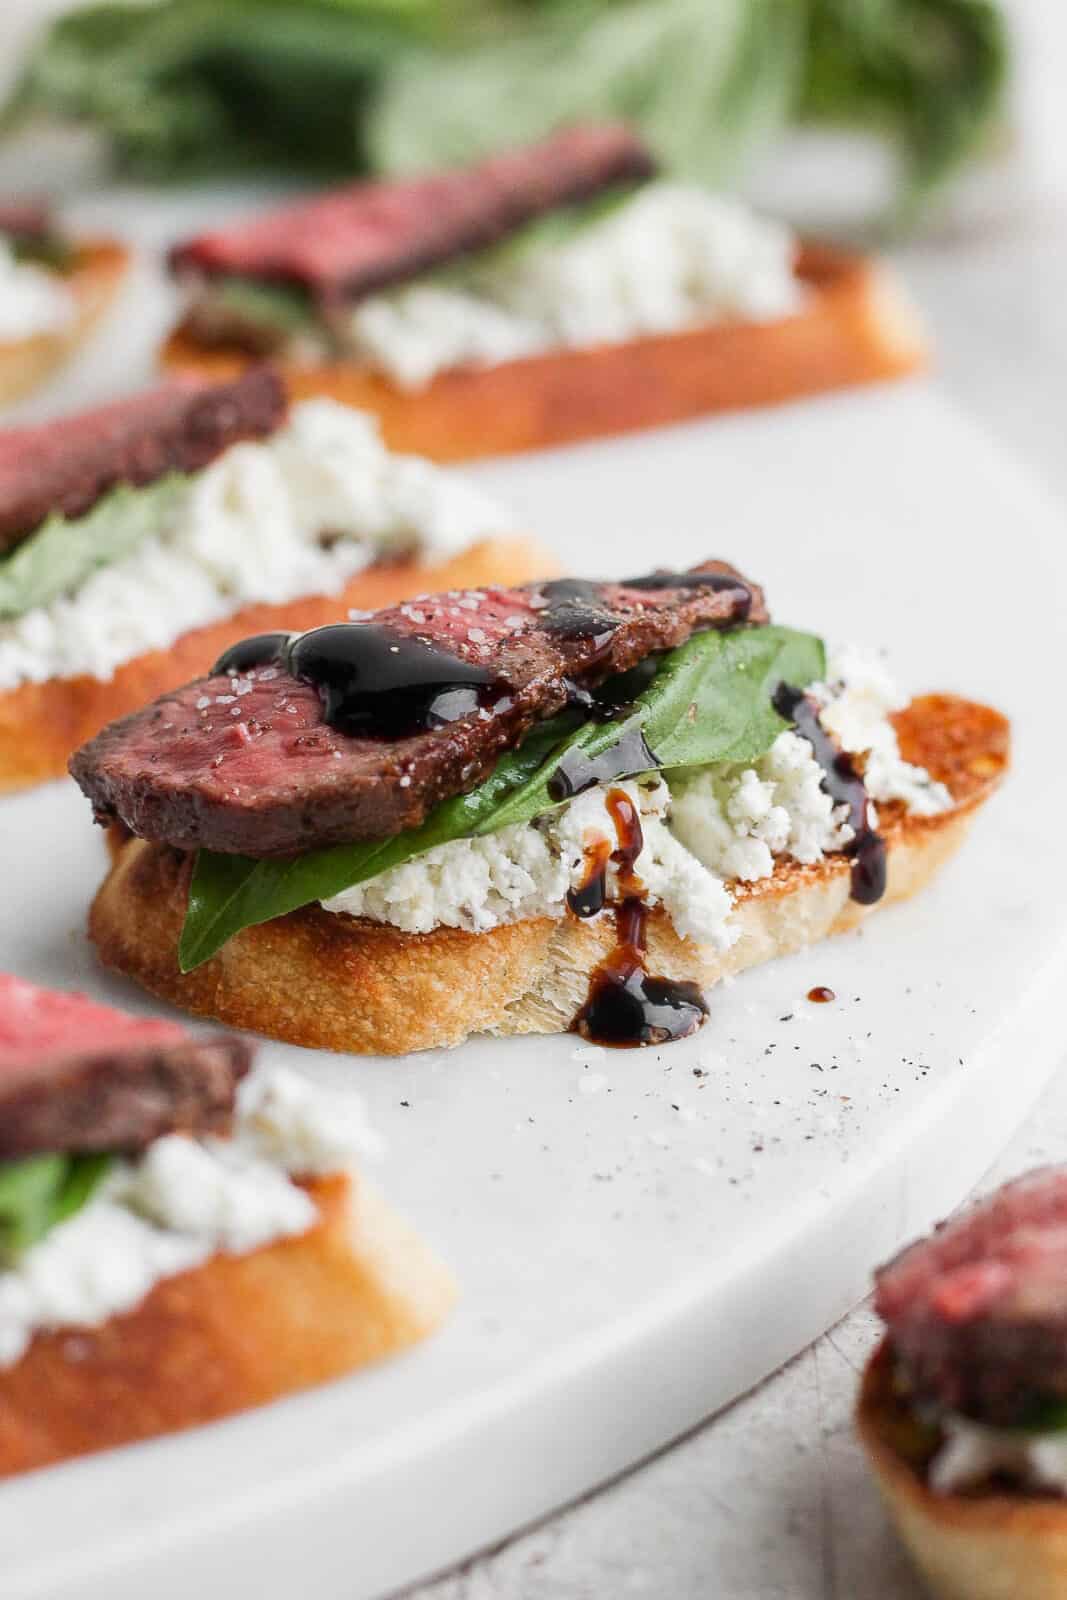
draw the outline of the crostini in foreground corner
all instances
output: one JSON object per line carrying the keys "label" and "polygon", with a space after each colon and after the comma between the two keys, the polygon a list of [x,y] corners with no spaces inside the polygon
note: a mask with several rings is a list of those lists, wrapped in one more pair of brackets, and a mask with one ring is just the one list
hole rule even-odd
{"label": "crostini in foreground corner", "polygon": [[857,1414],[859,1432],[892,1516],[932,1592],[943,1600],[1058,1600],[1067,1593],[1067,1166],[1035,1170],[974,1205],[904,1252],[877,1274],[876,1307],[889,1331],[866,1368]]}
{"label": "crostini in foreground corner", "polygon": [[603,583],[563,580],[429,596],[344,626],[254,638],[223,655],[211,674],[102,731],[70,764],[100,823],[116,824],[113,866],[91,909],[90,932],[104,962],[186,1008],[305,1045],[385,1054],[458,1043],[471,1033],[577,1032],[607,1045],[657,1044],[693,1032],[705,1019],[704,991],[721,977],[854,925],[876,905],[913,893],[951,853],[1007,766],[1008,725],[996,711],[945,695],[903,703],[878,668],[848,654],[828,664],[819,638],[770,623],[760,589],[722,562]]}
{"label": "crostini in foreground corner", "polygon": [[923,363],[924,348],[913,312],[883,268],[835,249],[798,245],[786,229],[695,185],[655,179],[655,161],[632,132],[613,124],[575,127],[472,167],[397,181],[357,184],[190,240],[174,250],[171,264],[187,291],[188,311],[163,352],[168,364],[227,376],[264,353],[281,362],[293,394],[329,394],[377,413],[390,446],[450,460],[512,452],[647,427],[721,410],[778,402],[827,389],[899,375]]}
{"label": "crostini in foreground corner", "polygon": [[287,405],[278,376],[262,366],[225,385],[184,378],[92,412],[39,426],[0,430],[0,792],[62,775],[71,752],[104,724],[209,667],[221,650],[246,635],[283,626],[308,628],[346,615],[349,609],[383,606],[435,585],[514,582],[555,570],[555,563],[530,541],[508,535],[508,517],[481,493],[426,461],[391,455],[381,444],[374,419],[331,400]]}
{"label": "crostini in foreground corner", "polygon": [[44,204],[24,201],[0,202],[0,406],[11,404],[41,384],[88,335],[115,297],[128,263],[128,251],[111,240],[74,240],[65,236]]}
{"label": "crostini in foreground corner", "polygon": [[252,1067],[250,1045],[229,1035],[191,1035],[173,1022],[137,1019],[72,994],[43,990],[12,976],[0,976],[0,1476],[210,1421],[349,1372],[430,1334],[445,1317],[454,1295],[451,1277],[351,1166],[378,1147],[357,1097],[317,1087],[295,1072]]}

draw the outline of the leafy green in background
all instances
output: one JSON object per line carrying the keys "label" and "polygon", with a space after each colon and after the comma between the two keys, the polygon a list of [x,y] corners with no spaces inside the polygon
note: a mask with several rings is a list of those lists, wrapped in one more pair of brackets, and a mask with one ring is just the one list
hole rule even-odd
{"label": "leafy green in background", "polygon": [[186,492],[187,478],[173,473],[151,485],[137,488],[122,484],[112,490],[85,515],[71,520],[56,512],[0,562],[0,621],[14,618],[80,586],[96,569],[114,563],[133,551],[147,537],[161,529],[171,509]]}
{"label": "leafy green in background", "polygon": [[581,117],[620,116],[635,122],[670,168],[715,183],[728,182],[791,121],[808,120],[876,130],[892,140],[903,157],[905,203],[913,207],[981,146],[997,113],[1006,67],[1006,33],[996,0],[460,0],[161,0],[157,5],[110,2],[64,18],[52,28],[29,64],[5,115],[10,125],[38,113],[89,122],[106,136],[119,166],[148,177],[176,178],[216,171],[394,172],[463,161]]}
{"label": "leafy green in background", "polygon": [[59,19],[30,61],[4,114],[9,125],[39,114],[89,124],[107,136],[118,168],[152,179],[180,179],[219,172],[284,171],[342,174],[366,170],[362,110],[387,65],[409,48],[414,34],[429,35],[437,0],[207,0],[162,0],[161,4],[109,1]]}
{"label": "leafy green in background", "polygon": [[11,1261],[40,1240],[54,1227],[75,1214],[90,1198],[111,1167],[112,1157],[106,1154],[82,1155],[42,1154],[0,1164],[0,1263]]}

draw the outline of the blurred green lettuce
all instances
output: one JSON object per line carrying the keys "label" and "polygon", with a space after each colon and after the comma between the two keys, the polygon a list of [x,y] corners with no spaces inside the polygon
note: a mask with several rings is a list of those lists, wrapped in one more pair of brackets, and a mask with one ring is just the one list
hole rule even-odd
{"label": "blurred green lettuce", "polygon": [[252,170],[348,173],[408,171],[470,158],[582,116],[617,115],[634,122],[669,166],[712,182],[728,182],[788,124],[802,120],[873,129],[893,141],[902,158],[904,205],[922,200],[980,147],[997,115],[1006,69],[1006,31],[995,0],[175,0],[122,4],[113,0],[64,17],[47,33],[23,73],[3,116],[9,128],[39,114],[89,123],[106,136],[119,169],[156,179]]}

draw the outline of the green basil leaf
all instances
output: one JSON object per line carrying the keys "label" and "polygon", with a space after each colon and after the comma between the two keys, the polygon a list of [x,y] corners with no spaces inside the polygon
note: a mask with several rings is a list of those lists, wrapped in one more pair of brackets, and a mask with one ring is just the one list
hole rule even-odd
{"label": "green basil leaf", "polygon": [[144,488],[121,485],[107,493],[86,515],[72,520],[55,513],[0,562],[0,621],[15,618],[77,588],[99,568],[112,564],[133,552],[144,539],[158,531],[186,491],[187,477],[173,473]]}
{"label": "green basil leaf", "polygon": [[110,1168],[113,1158],[106,1154],[80,1155],[42,1154],[0,1164],[0,1261],[13,1259],[43,1238],[54,1226],[74,1215],[89,1199]]}
{"label": "green basil leaf", "polygon": [[331,847],[286,860],[266,860],[198,851],[179,948],[179,965],[186,973],[211,957],[241,929],[269,921],[315,901],[326,899],[442,843],[473,835],[514,790],[521,788],[573,726],[574,716],[554,718],[532,732],[521,747],[504,755],[488,778],[472,792],[444,801],[419,828],[383,839]]}
{"label": "green basil leaf", "polygon": [[[773,710],[772,695],[782,681],[803,687],[824,677],[826,649],[817,637],[776,625],[761,627],[695,637],[669,654],[645,696],[650,703],[644,733],[661,769],[752,761],[765,752],[788,724]],[[708,638],[719,641],[719,651],[708,659]]]}
{"label": "green basil leaf", "polygon": [[381,840],[329,847],[286,860],[263,860],[198,851],[179,948],[179,964],[185,973],[207,960],[241,929],[272,920],[313,902],[325,900],[445,842],[493,833],[506,826],[528,822],[564,803],[552,793],[552,780],[565,756],[578,753],[592,760],[640,728],[659,769],[756,759],[788,724],[772,709],[771,696],[780,681],[806,685],[824,674],[825,658],[821,640],[770,624],[761,628],[703,632],[667,655],[651,683],[634,702],[629,714],[612,721],[575,723],[575,714],[559,716],[531,732],[521,747],[503,756],[490,776],[472,792],[452,798],[436,809],[421,827]]}
{"label": "green basil leaf", "polygon": [[256,280],[247,277],[227,276],[207,284],[198,298],[197,308],[224,326],[232,325],[238,331],[280,342],[315,326],[316,315],[309,295],[299,287]]}

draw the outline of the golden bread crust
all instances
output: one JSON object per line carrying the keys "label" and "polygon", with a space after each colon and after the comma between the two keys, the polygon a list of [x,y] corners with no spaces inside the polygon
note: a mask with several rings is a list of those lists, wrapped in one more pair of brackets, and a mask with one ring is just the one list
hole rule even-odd
{"label": "golden bread crust", "polygon": [[[534,918],[475,934],[442,926],[423,936],[311,907],[239,933],[217,955],[187,975],[179,972],[176,953],[185,908],[191,857],[131,838],[115,845],[112,866],[92,905],[88,930],[104,963],[187,1010],[294,1043],[349,1052],[392,1054],[456,1044],[477,1031],[503,1035],[565,1031],[585,997],[590,973],[615,942],[611,919]],[[948,784],[956,804],[935,817],[911,817],[898,805],[882,808],[880,823],[888,844],[888,887],[882,905],[915,893],[959,846],[976,809],[998,783],[1008,763],[1009,725],[998,712],[949,695],[917,698],[896,720],[902,751]],[[740,938],[725,954],[679,937],[661,908],[648,918],[649,969],[665,977],[695,980],[707,989],[721,978],[852,927],[873,909],[849,899],[849,863],[839,855],[810,866],[783,861],[770,879],[742,888],[734,915]]]}
{"label": "golden bread crust", "polygon": [[107,724],[208,670],[215,659],[233,642],[258,633],[285,629],[304,630],[343,618],[349,609],[376,609],[419,594],[448,589],[520,582],[558,572],[558,563],[530,539],[483,539],[447,562],[429,564],[410,559],[374,565],[356,574],[339,595],[305,597],[291,603],[249,606],[218,622],[185,633],[166,649],[146,653],[120,666],[109,680],[86,675],[28,683],[0,693],[0,793],[21,789],[65,774],[70,754]]}
{"label": "golden bread crust", "polygon": [[907,1412],[893,1387],[893,1363],[889,1340],[884,1339],[865,1370],[856,1416],[857,1429],[889,1511],[910,1553],[934,1595],[943,1600],[1061,1600],[1067,1592],[1067,1500],[1005,1493],[935,1494],[926,1486],[924,1464],[904,1456],[900,1447],[901,1430],[907,1426]]}
{"label": "golden bread crust", "polygon": [[307,1233],[240,1256],[218,1254],[203,1265],[157,1284],[139,1307],[96,1328],[63,1330],[37,1335],[20,1361],[0,1374],[0,1476],[38,1468],[88,1452],[129,1443],[214,1420],[325,1381],[382,1358],[430,1334],[445,1317],[455,1296],[451,1276],[363,1181],[334,1176],[307,1183],[320,1211],[320,1222]]}
{"label": "golden bread crust", "polygon": [[[876,262],[828,247],[807,246],[801,251],[797,275],[810,293],[797,314],[770,323],[725,323],[586,350],[561,351],[487,368],[444,372],[422,390],[406,391],[350,362],[281,367],[293,398],[326,395],[377,414],[389,447],[449,461],[524,451],[657,426],[715,412],[777,403],[827,390],[903,375],[925,364],[925,345],[914,312],[886,270]],[[165,365],[223,377],[239,372],[251,358],[233,347],[204,348],[180,325],[163,347]]]}
{"label": "golden bread crust", "polygon": [[69,326],[60,331],[42,332],[17,340],[0,342],[0,406],[7,406],[24,397],[47,379],[87,338],[112,302],[127,268],[130,253],[116,242],[106,240],[84,241],[79,247],[72,267],[65,280],[77,303],[77,315]]}

